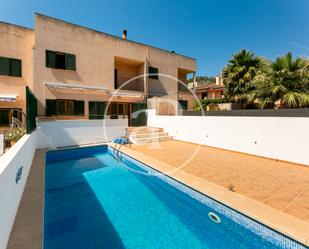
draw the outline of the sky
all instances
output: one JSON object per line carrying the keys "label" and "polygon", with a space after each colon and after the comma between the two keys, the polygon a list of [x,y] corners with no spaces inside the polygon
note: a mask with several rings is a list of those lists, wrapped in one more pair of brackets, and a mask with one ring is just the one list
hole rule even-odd
{"label": "sky", "polygon": [[128,30],[128,39],[140,42],[192,57],[197,58],[197,75],[215,76],[221,71],[233,54],[244,48],[270,59],[273,59],[290,51],[296,56],[304,56],[309,57],[309,0],[190,0],[154,0],[150,1],[134,0],[90,0],[86,1],[76,0],[0,0],[0,21],[12,23],[33,28],[34,24],[34,13],[37,12],[118,36],[121,36],[123,28]]}

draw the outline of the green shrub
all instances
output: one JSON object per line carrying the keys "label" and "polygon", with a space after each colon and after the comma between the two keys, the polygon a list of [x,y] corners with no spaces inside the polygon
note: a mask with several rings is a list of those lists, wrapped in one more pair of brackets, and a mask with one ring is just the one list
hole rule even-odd
{"label": "green shrub", "polygon": [[27,131],[23,128],[14,128],[10,130],[6,132],[5,132],[4,136],[5,140],[9,141],[10,142],[17,142],[26,132]]}

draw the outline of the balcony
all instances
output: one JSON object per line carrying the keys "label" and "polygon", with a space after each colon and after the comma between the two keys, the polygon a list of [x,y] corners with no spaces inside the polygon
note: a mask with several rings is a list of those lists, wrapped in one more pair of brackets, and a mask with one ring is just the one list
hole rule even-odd
{"label": "balcony", "polygon": [[123,90],[132,91],[143,92],[145,91],[144,86],[145,84],[143,75],[145,70],[145,62],[143,61],[132,60],[127,58],[117,57],[115,57],[114,82],[114,88]]}
{"label": "balcony", "polygon": [[[178,86],[178,92],[189,92],[188,87],[190,90],[190,88],[192,89],[194,85],[195,79],[195,72],[187,69],[179,68],[178,69],[178,81],[179,79]],[[189,85],[191,84],[192,86]]]}

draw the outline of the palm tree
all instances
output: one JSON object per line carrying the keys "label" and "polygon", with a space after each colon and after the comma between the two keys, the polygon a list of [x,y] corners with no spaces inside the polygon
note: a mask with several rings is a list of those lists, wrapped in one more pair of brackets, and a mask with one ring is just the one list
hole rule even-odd
{"label": "palm tree", "polygon": [[252,82],[254,78],[258,73],[261,69],[264,63],[263,59],[257,56],[253,53],[244,49],[238,53],[233,55],[232,58],[223,70],[222,77],[223,75],[223,82],[225,86],[225,95],[233,102],[244,104],[248,102],[248,98],[250,91],[254,90],[254,86]]}
{"label": "palm tree", "polygon": [[309,60],[299,57],[293,60],[291,52],[286,54],[285,56],[279,57],[273,62],[272,62],[267,70],[255,77],[254,84],[256,89],[252,91],[251,99],[253,99],[263,108],[268,105],[272,105],[276,104],[284,108],[290,108],[305,107],[309,106]]}

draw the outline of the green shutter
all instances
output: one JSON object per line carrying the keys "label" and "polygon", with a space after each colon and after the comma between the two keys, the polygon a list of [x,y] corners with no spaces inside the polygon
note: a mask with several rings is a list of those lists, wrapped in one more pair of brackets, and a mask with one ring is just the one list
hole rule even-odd
{"label": "green shutter", "polygon": [[[28,86],[26,86],[26,129],[28,134],[32,132],[32,131],[36,129],[36,120],[37,114],[38,102],[34,94],[33,94]],[[21,118],[21,115],[20,116]]]}
{"label": "green shutter", "polygon": [[56,68],[56,54],[55,52],[46,50],[46,67],[52,68]]}
{"label": "green shutter", "polygon": [[9,59],[4,57],[0,57],[0,75],[8,75],[10,74],[10,70]]}
{"label": "green shutter", "polygon": [[96,102],[90,101],[88,103],[88,108],[89,112],[88,116],[89,114],[89,119],[96,119]]}
{"label": "green shutter", "polygon": [[106,106],[106,102],[97,102],[97,119],[104,119],[105,112],[106,108],[107,104]]}
{"label": "green shutter", "polygon": [[75,101],[74,114],[77,115],[84,115],[84,101]]}
{"label": "green shutter", "polygon": [[46,102],[46,116],[56,115],[57,113],[57,105],[56,100],[51,100],[47,99]]}
{"label": "green shutter", "polygon": [[20,77],[22,76],[22,73],[21,60],[17,59],[10,59],[10,74],[11,76]]}
{"label": "green shutter", "polygon": [[65,54],[66,69],[68,70],[72,70],[75,71],[76,69],[75,55],[71,54]]}

